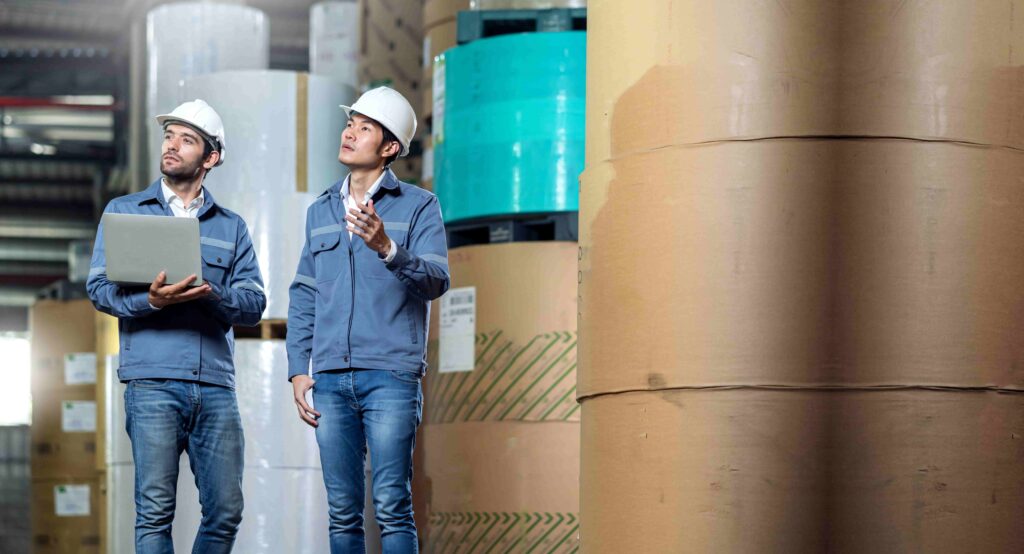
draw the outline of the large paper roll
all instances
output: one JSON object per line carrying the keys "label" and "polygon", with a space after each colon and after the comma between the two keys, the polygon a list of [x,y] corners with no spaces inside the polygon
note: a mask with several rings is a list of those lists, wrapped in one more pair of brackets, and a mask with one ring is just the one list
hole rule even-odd
{"label": "large paper roll", "polygon": [[354,0],[347,1],[327,1],[314,4],[310,9],[310,27],[309,66],[311,74],[329,77],[351,87],[358,87],[359,25],[359,4]]}
{"label": "large paper roll", "polygon": [[[434,184],[446,221],[522,213],[578,210],[578,175],[583,167],[586,32],[551,33],[524,33],[479,40],[449,50],[437,59],[433,116]],[[436,94],[443,73],[443,95]]]}
{"label": "large paper roll", "polygon": [[[251,7],[211,2],[182,2],[160,6],[148,12],[146,20],[147,78],[146,127],[148,131],[150,178],[154,179],[160,176],[160,161],[162,133],[154,118],[158,115],[168,113],[181,102],[195,98],[180,99],[178,87],[181,81],[194,76],[229,70],[264,69],[269,68],[269,21],[263,12]],[[233,136],[229,127],[226,139],[230,148]]]}
{"label": "large paper roll", "polygon": [[283,71],[237,71],[205,75],[186,80],[180,89],[183,98],[203,98],[218,110],[223,120],[228,138],[228,159],[210,172],[205,183],[219,204],[239,214],[247,223],[263,276],[267,298],[266,318],[283,319],[287,317],[289,287],[293,279],[305,237],[305,211],[318,195],[347,174],[347,170],[337,161],[341,134],[346,118],[339,105],[351,103],[355,96],[354,89],[328,77]]}

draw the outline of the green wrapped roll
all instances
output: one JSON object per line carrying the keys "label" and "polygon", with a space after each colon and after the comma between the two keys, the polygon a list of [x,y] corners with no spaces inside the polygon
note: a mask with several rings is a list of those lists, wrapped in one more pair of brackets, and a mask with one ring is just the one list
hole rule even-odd
{"label": "green wrapped roll", "polygon": [[445,221],[451,222],[484,217],[544,212],[573,211],[578,210],[578,176],[584,167],[586,32],[575,31],[505,35],[476,41],[449,50],[435,60],[434,160],[435,166],[435,191],[440,199]]}

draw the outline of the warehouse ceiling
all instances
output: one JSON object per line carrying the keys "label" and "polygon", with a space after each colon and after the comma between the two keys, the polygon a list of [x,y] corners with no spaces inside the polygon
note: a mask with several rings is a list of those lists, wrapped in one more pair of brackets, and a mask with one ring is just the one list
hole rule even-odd
{"label": "warehouse ceiling", "polygon": [[[131,67],[144,59],[144,53],[132,53],[132,29],[138,29],[149,9],[168,2],[151,0],[0,0],[0,331],[26,328],[25,309],[42,289],[69,276],[69,251],[75,241],[91,241],[101,208],[112,195],[137,189],[128,171],[128,113]],[[309,10],[315,0],[256,0],[224,3],[245,4],[262,10],[269,16],[271,36],[270,64],[273,69],[307,70]]]}

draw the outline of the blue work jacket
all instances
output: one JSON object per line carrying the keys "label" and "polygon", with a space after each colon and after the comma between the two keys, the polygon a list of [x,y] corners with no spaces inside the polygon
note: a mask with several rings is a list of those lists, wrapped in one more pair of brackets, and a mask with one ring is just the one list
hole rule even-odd
{"label": "blue work jacket", "polygon": [[[205,203],[198,213],[204,280],[210,284],[212,293],[206,298],[155,309],[148,302],[148,286],[123,287],[107,280],[102,221],[98,229],[87,284],[89,297],[98,310],[118,317],[120,349],[118,376],[121,381],[142,378],[164,378],[197,381],[234,388],[234,344],[233,325],[256,325],[266,305],[262,277],[246,225],[240,216],[218,205],[208,189],[204,189]],[[144,191],[116,198],[107,205],[105,213],[174,216],[163,196],[159,179]]]}
{"label": "blue work jacket", "polygon": [[390,170],[386,170],[381,186],[373,198],[374,208],[384,224],[385,231],[398,249],[394,257],[388,264],[357,235],[348,236],[341,193],[342,181],[335,184],[313,202],[307,211],[305,232],[306,240],[290,292],[287,340],[289,380],[296,375],[341,369],[381,369],[407,371],[422,375],[426,368],[426,344],[430,302],[443,294],[450,284],[445,233],[438,198],[428,191],[399,181]]}

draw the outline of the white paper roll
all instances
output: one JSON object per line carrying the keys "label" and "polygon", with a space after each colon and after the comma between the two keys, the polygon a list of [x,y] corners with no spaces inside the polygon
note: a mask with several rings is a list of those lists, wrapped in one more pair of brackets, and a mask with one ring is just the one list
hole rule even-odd
{"label": "white paper roll", "polygon": [[346,1],[328,1],[315,4],[310,8],[309,67],[312,74],[330,77],[344,84],[354,87],[358,87],[358,78],[359,44],[358,40],[359,18],[358,3],[354,0]]}
{"label": "white paper roll", "polygon": [[[244,507],[242,520],[233,550],[250,554],[321,554],[329,551],[327,503],[322,475],[319,470],[246,467],[243,478]],[[201,513],[197,491],[187,457],[183,456],[180,464],[177,495],[177,508],[172,528],[172,535],[176,554],[188,554],[200,523]]]}
{"label": "white paper roll", "polygon": [[[161,129],[154,119],[156,115],[168,113],[184,100],[179,95],[179,85],[181,81],[193,76],[228,70],[253,69],[265,69],[269,67],[269,21],[262,11],[249,7],[209,2],[188,2],[162,5],[147,13],[147,96],[146,115],[151,179],[160,176],[159,165],[162,137]],[[229,129],[226,138],[230,148],[232,137]]]}
{"label": "white paper roll", "polygon": [[134,467],[132,462],[108,464],[106,471],[107,484],[106,491],[106,503],[107,515],[106,519],[108,542],[108,553],[113,554],[131,554],[135,552],[134,543],[135,506],[134,493]]}
{"label": "white paper roll", "polygon": [[[286,378],[287,358],[284,340],[237,340],[235,347],[236,393],[246,442],[243,481],[244,513],[234,551],[258,554],[282,553],[320,553],[329,551],[326,494],[320,469],[319,454],[313,430],[299,420],[292,400],[291,387]],[[108,465],[108,528],[112,552],[133,552],[135,511],[134,496],[134,471],[130,453],[130,443],[125,442],[128,448],[128,461]],[[180,460],[175,520],[172,529],[176,553],[189,553],[202,513],[187,454]],[[121,392],[108,395],[114,416],[109,433],[124,435],[123,397],[111,398]],[[109,391],[124,391],[114,376]]]}
{"label": "white paper roll", "polygon": [[205,184],[220,205],[239,214],[246,222],[253,240],[263,277],[268,300],[264,318],[283,319],[287,317],[289,287],[294,277],[303,242],[306,209],[319,194],[348,173],[337,159],[345,116],[339,105],[354,101],[356,90],[330,78],[284,71],[231,71],[193,77],[181,84],[183,97],[204,99],[217,110],[224,122],[228,145],[228,155],[224,164],[209,172]]}

